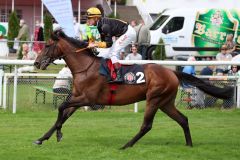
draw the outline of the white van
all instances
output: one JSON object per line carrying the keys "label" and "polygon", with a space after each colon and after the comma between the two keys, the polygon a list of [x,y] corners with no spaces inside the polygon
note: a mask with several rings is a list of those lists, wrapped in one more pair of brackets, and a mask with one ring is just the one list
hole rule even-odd
{"label": "white van", "polygon": [[228,10],[222,9],[169,9],[162,13],[150,27],[150,33],[151,37],[150,44],[148,50],[148,59],[153,54],[157,44],[159,43],[160,38],[162,38],[165,44],[166,56],[172,58],[178,56],[185,56],[193,55],[197,57],[201,57],[214,56],[218,53],[221,46],[226,40],[226,36],[229,34],[233,34],[235,38],[234,39],[237,45],[237,48],[240,49],[240,11],[233,9]]}

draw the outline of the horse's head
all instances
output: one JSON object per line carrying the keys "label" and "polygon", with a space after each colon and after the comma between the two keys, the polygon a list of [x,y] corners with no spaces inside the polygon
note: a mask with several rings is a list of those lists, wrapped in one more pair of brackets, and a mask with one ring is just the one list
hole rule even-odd
{"label": "horse's head", "polygon": [[59,59],[63,57],[63,53],[62,53],[60,48],[59,47],[58,40],[59,42],[59,37],[58,32],[54,32],[51,36],[50,40],[48,40],[48,41],[43,49],[36,59],[34,63],[34,66],[39,69],[45,70],[48,66],[49,65],[55,61],[57,59]]}
{"label": "horse's head", "polygon": [[[36,59],[34,63],[34,64],[36,67],[36,68],[44,70],[46,69],[48,65],[54,62],[54,60],[63,58],[68,56],[72,53],[75,53],[76,49],[80,49],[82,48],[83,50],[87,49],[88,43],[83,41],[79,41],[64,34],[64,32],[60,30],[57,30],[59,31],[55,31],[51,36],[51,39],[48,41],[44,48]],[[91,56],[94,54],[88,54]]]}

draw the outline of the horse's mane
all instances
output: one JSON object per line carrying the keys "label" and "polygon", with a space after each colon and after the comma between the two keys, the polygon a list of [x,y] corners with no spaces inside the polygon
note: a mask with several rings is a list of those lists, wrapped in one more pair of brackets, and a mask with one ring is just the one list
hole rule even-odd
{"label": "horse's mane", "polygon": [[60,37],[71,43],[72,45],[78,48],[84,48],[88,46],[88,43],[87,42],[78,40],[71,37],[69,37],[61,30],[57,30],[56,32],[55,30],[51,36],[52,39],[55,40],[59,40],[59,36]]}
{"label": "horse's mane", "polygon": [[[74,47],[82,49],[80,48],[86,48],[88,46],[88,42],[78,40],[71,37],[69,37],[61,30],[58,30],[54,31],[51,35],[51,39],[55,41],[58,41],[60,36],[61,38],[65,39],[68,42],[72,44]],[[96,54],[95,56],[91,49],[88,49],[88,52],[90,56],[95,57],[96,57]]]}

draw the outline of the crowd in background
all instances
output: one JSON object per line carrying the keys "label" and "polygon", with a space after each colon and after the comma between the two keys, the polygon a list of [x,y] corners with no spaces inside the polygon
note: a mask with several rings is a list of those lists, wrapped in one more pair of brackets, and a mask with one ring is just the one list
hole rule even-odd
{"label": "crowd in background", "polygon": [[[147,58],[146,51],[147,49],[145,44],[148,44],[150,40],[150,34],[148,28],[141,19],[138,23],[137,20],[133,20],[128,23],[135,29],[137,35],[136,42],[133,42],[119,52],[119,60],[141,60]],[[34,35],[33,39],[34,41],[32,45],[28,45],[27,43],[22,43],[17,52],[17,53],[22,52],[23,57],[21,58],[24,60],[34,60],[41,52],[44,46],[45,45],[41,42],[44,41],[43,31],[43,27],[37,19],[35,26]],[[83,41],[91,42],[92,41],[101,41],[101,35],[98,30],[97,26],[91,26],[87,20],[85,24],[81,24],[77,22],[76,17],[74,17],[73,26],[74,24],[75,37],[73,38]],[[208,61],[214,60],[221,61],[231,61],[235,59],[239,59],[240,55],[236,49],[236,44],[233,39],[234,39],[233,35],[229,34],[226,38],[226,42],[222,45],[218,54],[214,57],[209,57],[205,59]],[[199,75],[206,75],[210,76],[214,75],[221,76],[227,75],[240,76],[240,67],[238,66],[221,65],[217,66],[210,65],[203,68],[199,73]],[[20,22],[20,29],[16,40],[23,41],[29,41],[30,39],[29,28],[23,19]],[[193,75],[197,75],[195,68],[195,66],[184,66],[182,72],[184,72]],[[34,66],[24,66],[18,69],[18,73],[26,72],[30,72],[34,70]],[[53,31],[61,28],[57,22],[53,18]],[[66,66],[59,72],[59,76],[66,70],[71,71]],[[55,89],[57,93],[59,87],[56,87],[58,82],[64,82],[62,81],[55,81]],[[196,61],[195,57],[191,56],[188,59],[188,61]],[[199,100],[202,99],[202,93],[198,91]],[[188,84],[183,84],[183,87],[188,88]],[[116,41],[116,37],[112,37],[112,41]],[[71,75],[71,73],[68,74]]]}
{"label": "crowd in background", "polygon": [[[133,42],[119,53],[119,59],[124,60],[137,60],[146,59],[146,49],[147,49],[145,44],[149,43],[150,39],[150,35],[148,30],[148,26],[145,25],[143,20],[133,20],[128,23],[135,29],[137,33],[137,37],[136,42]],[[75,38],[79,40],[86,41],[101,41],[101,36],[96,26],[90,26],[87,20],[85,24],[78,24],[75,16],[73,21],[75,33]],[[225,42],[222,46],[220,51],[215,58],[206,58],[209,60],[215,59],[219,61],[230,61],[238,58],[239,56],[236,50],[236,44],[233,40],[233,34],[228,34]],[[37,19],[35,26],[34,35],[33,39],[34,41],[33,45],[28,47],[28,50],[31,51],[31,56],[28,57],[28,54],[24,53],[23,59],[35,59],[36,57],[41,51],[44,45],[41,41],[44,41],[43,31],[43,27]],[[212,75],[239,75],[239,66],[232,66],[222,65],[220,66],[208,66],[201,71],[202,74],[210,75],[210,72],[205,72],[211,70]],[[23,40],[30,40],[29,28],[23,19],[20,22],[20,28],[19,33],[16,39],[20,41]],[[196,74],[195,71],[194,66],[185,66],[183,70],[184,72],[192,74]],[[53,18],[53,30],[56,30],[60,28],[59,24]],[[18,53],[26,51],[18,49]],[[113,41],[116,41],[116,37],[112,37]],[[189,60],[196,60],[190,57]],[[23,45],[27,44],[20,44]]]}
{"label": "crowd in background", "polygon": [[[214,76],[212,75],[220,76],[220,78],[209,78],[209,80],[213,81],[220,80],[225,81],[227,80],[227,76],[240,76],[240,67],[235,65],[220,65],[216,66],[212,65],[210,65],[201,69],[199,75],[206,76]],[[236,49],[236,44],[233,40],[233,36],[234,35],[231,34],[227,35],[226,42],[221,46],[220,51],[216,56],[217,57],[211,58],[209,57],[205,60],[210,61],[214,59],[218,61],[231,61],[238,60],[240,56],[240,55]],[[194,105],[203,106],[205,107],[214,105],[217,100],[217,99],[213,97],[212,97],[210,101],[208,96],[206,99],[206,95],[204,95],[202,91],[195,89],[187,84],[183,84],[183,89],[184,87],[187,92],[189,92],[189,95],[194,95],[195,93],[195,97],[191,97],[194,102],[195,100]],[[189,74],[193,75],[197,75],[195,68],[195,66],[185,66],[182,71]],[[234,103],[233,97],[232,99],[224,100],[223,101],[222,108],[231,108]],[[195,57],[190,57],[189,56],[188,61],[196,61]]]}
{"label": "crowd in background", "polygon": [[[21,52],[23,56],[22,59],[25,60],[33,60],[40,54],[42,49],[43,49],[44,45],[43,25],[41,24],[39,20],[37,20],[35,24],[34,35],[32,39],[34,41],[31,45],[31,43],[27,43],[25,42],[21,43],[21,41],[29,41],[31,40],[30,36],[30,32],[29,28],[24,19],[20,19],[20,29],[18,35],[15,39],[16,40],[20,42],[18,46],[14,48],[18,49],[17,50],[17,55]],[[138,60],[145,59],[146,57],[144,48],[142,44],[147,43],[149,43],[148,42],[150,38],[146,40],[146,34],[145,35],[139,34],[137,38],[137,42],[132,42],[129,46],[124,49],[123,48],[119,54],[121,60]],[[90,26],[88,23],[88,19],[85,24],[83,24],[77,23],[76,17],[74,17],[74,21],[73,22],[75,34],[75,38],[82,41],[101,41],[101,36],[96,26]],[[141,20],[140,20],[138,25],[136,20],[131,20],[133,21],[129,22],[131,26],[135,28],[136,31],[141,29],[141,32],[147,33],[146,31],[142,31],[142,30],[146,30],[145,23]],[[61,28],[57,22],[54,18],[52,19],[53,25],[53,31],[57,30]],[[27,72],[32,71],[32,68],[28,66],[29,67],[25,66],[24,67],[23,69],[19,69],[19,72]],[[116,37],[113,37],[113,41],[116,41]],[[148,38],[150,36],[148,35],[147,35]],[[29,70],[26,69],[29,68]]]}

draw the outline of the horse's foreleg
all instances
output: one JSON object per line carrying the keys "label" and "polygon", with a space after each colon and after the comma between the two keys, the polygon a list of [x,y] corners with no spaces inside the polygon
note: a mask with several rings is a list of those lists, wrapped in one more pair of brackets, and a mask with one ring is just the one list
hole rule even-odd
{"label": "horse's foreleg", "polygon": [[144,116],[144,120],[140,130],[128,143],[124,145],[121,149],[125,149],[129,147],[131,147],[140,139],[149,131],[151,130],[154,117],[158,109],[157,107],[153,106],[148,104],[146,108],[145,114]]}
{"label": "horse's foreleg", "polygon": [[42,137],[35,141],[34,143],[40,145],[44,142],[42,141],[48,140],[50,138],[57,128],[57,124],[59,124],[59,120],[60,122],[63,116],[63,112],[67,105],[68,107],[69,103],[65,102],[63,103],[62,103],[60,107],[58,109],[58,116],[57,120],[53,126],[51,127],[49,131],[45,133]]}
{"label": "horse's foreleg", "polygon": [[56,135],[58,143],[60,141],[61,141],[63,135],[61,131],[62,126],[67,119],[80,107],[69,107],[71,108],[66,108],[64,111],[61,125],[60,125],[56,128],[57,130]]}

